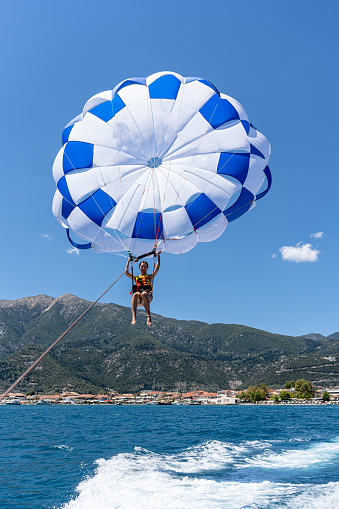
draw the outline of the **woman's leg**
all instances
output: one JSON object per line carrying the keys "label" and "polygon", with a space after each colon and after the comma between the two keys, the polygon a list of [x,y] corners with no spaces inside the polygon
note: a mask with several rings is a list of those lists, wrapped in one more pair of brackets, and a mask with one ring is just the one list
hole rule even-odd
{"label": "woman's leg", "polygon": [[136,313],[139,296],[141,294],[137,293],[134,293],[132,299],[132,306],[131,304],[132,312],[132,320],[131,324],[133,325],[136,324]]}
{"label": "woman's leg", "polygon": [[148,294],[147,292],[143,292],[141,295],[143,304],[147,315],[147,325],[151,325],[152,323],[150,313],[150,305],[149,301]]}

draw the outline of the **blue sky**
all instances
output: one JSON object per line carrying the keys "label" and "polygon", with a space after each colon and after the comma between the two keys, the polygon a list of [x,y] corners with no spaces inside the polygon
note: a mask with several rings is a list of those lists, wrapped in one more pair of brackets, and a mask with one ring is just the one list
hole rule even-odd
{"label": "blue sky", "polygon": [[[296,335],[313,331],[327,335],[339,330],[338,307],[338,272],[339,238],[337,192],[339,183],[336,153],[338,130],[338,4],[334,1],[232,1],[139,2],[134,0],[126,2],[76,0],[55,2],[14,0],[0,5],[1,83],[1,180],[0,223],[2,243],[0,299],[15,299],[30,295],[45,294],[56,297],[68,292],[93,301],[123,271],[125,260],[119,256],[96,254],[90,251],[70,254],[65,234],[50,212],[55,186],[51,171],[54,159],[61,146],[61,133],[64,126],[81,111],[84,104],[95,93],[112,88],[122,80],[132,76],[145,76],[161,70],[171,70],[186,76],[201,76],[213,82],[219,90],[237,99],[245,108],[252,123],[265,134],[272,146],[270,165],[273,177],[272,189],[256,208],[228,226],[222,237],[208,244],[201,244],[185,255],[162,255],[152,311],[179,319],[196,319],[208,322],[238,323],[273,332]],[[130,301],[129,281],[124,277],[103,300],[128,306]]]}

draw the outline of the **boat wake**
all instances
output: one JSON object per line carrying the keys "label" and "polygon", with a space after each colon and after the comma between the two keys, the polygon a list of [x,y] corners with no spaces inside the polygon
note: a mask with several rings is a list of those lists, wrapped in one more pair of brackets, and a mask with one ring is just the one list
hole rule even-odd
{"label": "boat wake", "polygon": [[[94,476],[85,479],[77,486],[75,498],[65,505],[63,509],[129,509],[133,507],[140,509],[234,509],[268,509],[285,507],[292,509],[333,509],[339,507],[339,483],[334,482],[319,484],[311,484],[305,481],[297,484],[292,474],[282,482],[277,473],[289,469],[314,469],[333,468],[339,457],[339,440],[329,442],[317,443],[306,448],[299,444],[297,449],[276,452],[272,450],[273,444],[268,441],[245,442],[239,445],[215,441],[208,441],[175,454],[157,454],[137,446],[132,453],[121,453],[108,460],[100,459],[96,461],[97,466]],[[270,480],[267,480],[267,471],[271,471]],[[249,469],[257,475],[248,476]]]}

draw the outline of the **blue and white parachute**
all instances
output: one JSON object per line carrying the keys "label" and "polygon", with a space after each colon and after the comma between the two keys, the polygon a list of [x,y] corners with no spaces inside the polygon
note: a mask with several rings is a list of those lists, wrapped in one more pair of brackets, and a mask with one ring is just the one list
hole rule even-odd
{"label": "blue and white parachute", "polygon": [[[150,252],[155,245],[157,251],[180,253],[189,251],[199,242],[207,242],[218,238],[224,231],[228,223],[238,218],[255,206],[257,200],[266,194],[271,184],[271,174],[267,165],[270,153],[270,143],[250,122],[242,106],[234,99],[220,92],[210,82],[200,78],[185,78],[173,72],[160,72],[145,78],[132,78],[124,81],[113,89],[93,96],[85,105],[83,112],[65,127],[62,137],[63,145],[54,162],[53,173],[57,188],[53,202],[53,213],[61,225],[86,241],[84,245],[72,243],[78,247],[91,248],[98,252],[132,253],[137,256]],[[259,192],[267,178],[267,190]]]}

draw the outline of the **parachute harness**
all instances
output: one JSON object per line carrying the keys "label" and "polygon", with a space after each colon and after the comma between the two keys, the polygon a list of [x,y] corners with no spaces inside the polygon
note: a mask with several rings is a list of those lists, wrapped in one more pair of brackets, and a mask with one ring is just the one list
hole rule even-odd
{"label": "parachute harness", "polygon": [[[132,288],[130,292],[130,294],[134,294],[135,292],[139,291],[140,286],[137,282],[136,286],[134,283],[134,279],[133,264],[141,260],[142,259],[150,256],[153,255],[153,269],[152,273],[154,274],[155,270],[156,256],[156,250],[157,246],[155,244],[153,251],[146,253],[145,254],[138,257],[133,256],[128,250],[129,258],[132,263],[131,267],[132,283]],[[153,279],[151,283],[152,288],[152,292],[154,288],[154,278],[155,280],[154,276]]]}

